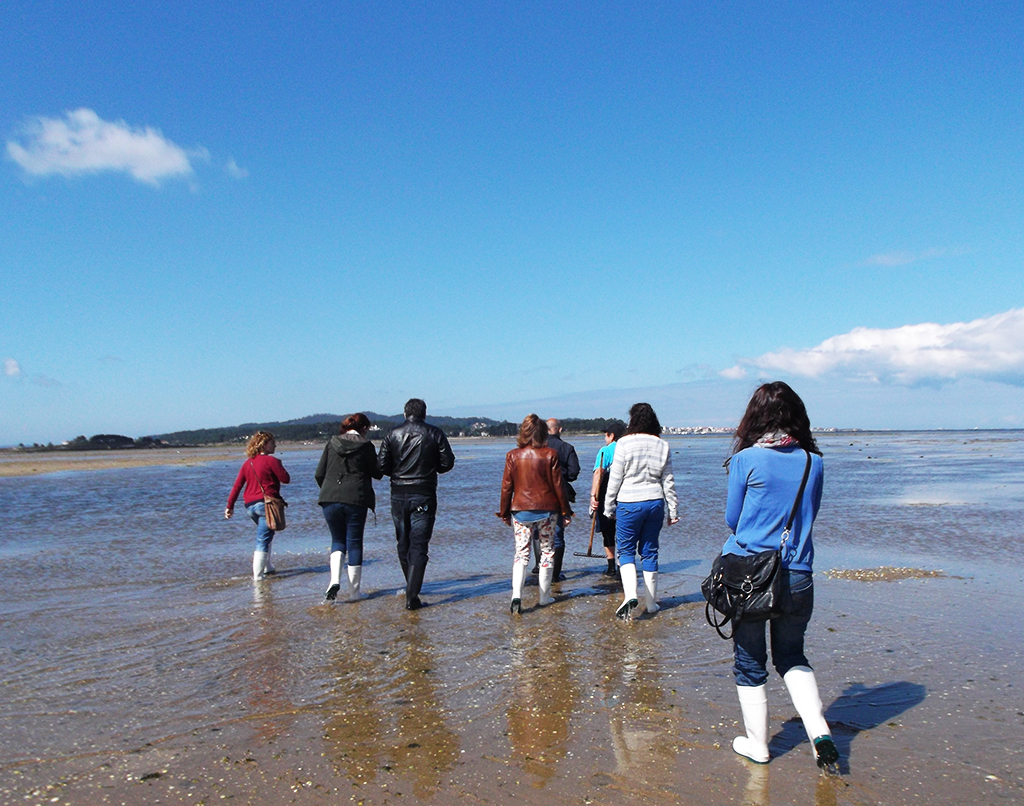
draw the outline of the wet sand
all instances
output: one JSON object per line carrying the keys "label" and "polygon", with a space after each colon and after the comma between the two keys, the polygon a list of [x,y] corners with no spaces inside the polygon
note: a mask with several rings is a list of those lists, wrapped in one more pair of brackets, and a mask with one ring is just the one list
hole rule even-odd
{"label": "wet sand", "polygon": [[[374,568],[366,570],[372,597],[359,603],[317,604],[308,588],[325,575],[322,567],[291,567],[282,560],[277,577],[263,583],[231,583],[250,602],[231,629],[245,656],[224,667],[180,670],[227,689],[232,700],[208,710],[185,698],[177,728],[139,742],[145,731],[129,731],[123,742],[89,738],[86,720],[80,748],[74,754],[10,758],[0,768],[0,796],[8,803],[286,803],[350,802],[357,803],[695,804],[726,803],[902,804],[1019,803],[1024,799],[1020,651],[1007,656],[999,646],[1022,646],[1020,597],[976,580],[929,579],[877,584],[821,577],[809,644],[842,761],[840,777],[818,773],[801,726],[776,676],[770,680],[773,761],[765,767],[746,762],[729,749],[739,727],[727,645],[705,624],[694,575],[666,574],[661,613],[624,623],[612,618],[619,593],[592,568],[575,568],[550,608],[534,608],[536,588],[527,589],[527,611],[518,619],[506,613],[507,580],[497,575],[428,581],[423,611],[407,613],[392,590],[373,590]],[[52,720],[75,724],[73,697]],[[999,628],[977,614],[1001,613],[1012,622]]]}

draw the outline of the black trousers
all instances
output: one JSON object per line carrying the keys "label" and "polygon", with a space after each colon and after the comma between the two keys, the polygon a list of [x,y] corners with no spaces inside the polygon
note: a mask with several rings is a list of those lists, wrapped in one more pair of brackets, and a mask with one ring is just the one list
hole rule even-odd
{"label": "black trousers", "polygon": [[392,486],[391,495],[391,513],[395,527],[398,558],[405,576],[408,582],[410,567],[425,568],[428,562],[428,547],[433,531],[436,514],[436,494],[406,493]]}

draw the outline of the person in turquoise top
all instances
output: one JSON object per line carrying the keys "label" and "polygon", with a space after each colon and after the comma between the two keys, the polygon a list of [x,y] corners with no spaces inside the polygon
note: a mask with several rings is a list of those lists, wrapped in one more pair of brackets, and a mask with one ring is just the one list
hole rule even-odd
{"label": "person in turquoise top", "polygon": [[605,433],[606,444],[597,453],[593,474],[590,507],[591,516],[597,518],[597,525],[602,535],[606,558],[608,565],[604,576],[617,577],[615,565],[615,520],[605,516],[603,512],[609,472],[613,459],[617,440],[621,437],[625,429],[625,424],[617,420],[611,423]]}

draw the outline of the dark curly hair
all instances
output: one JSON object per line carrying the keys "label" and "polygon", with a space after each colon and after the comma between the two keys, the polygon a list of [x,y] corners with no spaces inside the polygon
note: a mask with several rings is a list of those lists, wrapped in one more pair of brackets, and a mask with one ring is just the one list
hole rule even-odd
{"label": "dark curly hair", "polygon": [[629,422],[624,435],[639,434],[648,434],[661,437],[662,428],[656,414],[650,404],[644,402],[640,402],[633,405],[629,410]]}
{"label": "dark curly hair", "polygon": [[804,450],[821,455],[812,433],[809,420],[804,403],[787,383],[780,381],[763,384],[755,391],[735,432],[732,447],[732,455],[754,444],[767,433],[781,431],[793,437]]}

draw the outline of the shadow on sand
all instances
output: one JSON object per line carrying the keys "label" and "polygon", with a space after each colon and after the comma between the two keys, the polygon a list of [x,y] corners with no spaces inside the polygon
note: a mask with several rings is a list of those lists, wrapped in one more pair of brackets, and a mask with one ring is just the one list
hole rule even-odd
{"label": "shadow on sand", "polygon": [[[927,692],[924,685],[903,681],[868,687],[858,683],[850,686],[827,708],[825,716],[840,754],[840,771],[844,774],[849,774],[849,761],[853,740],[859,732],[872,729],[887,722],[924,701]],[[783,723],[782,730],[770,740],[771,756],[780,756],[808,741],[800,719],[794,718]]]}

